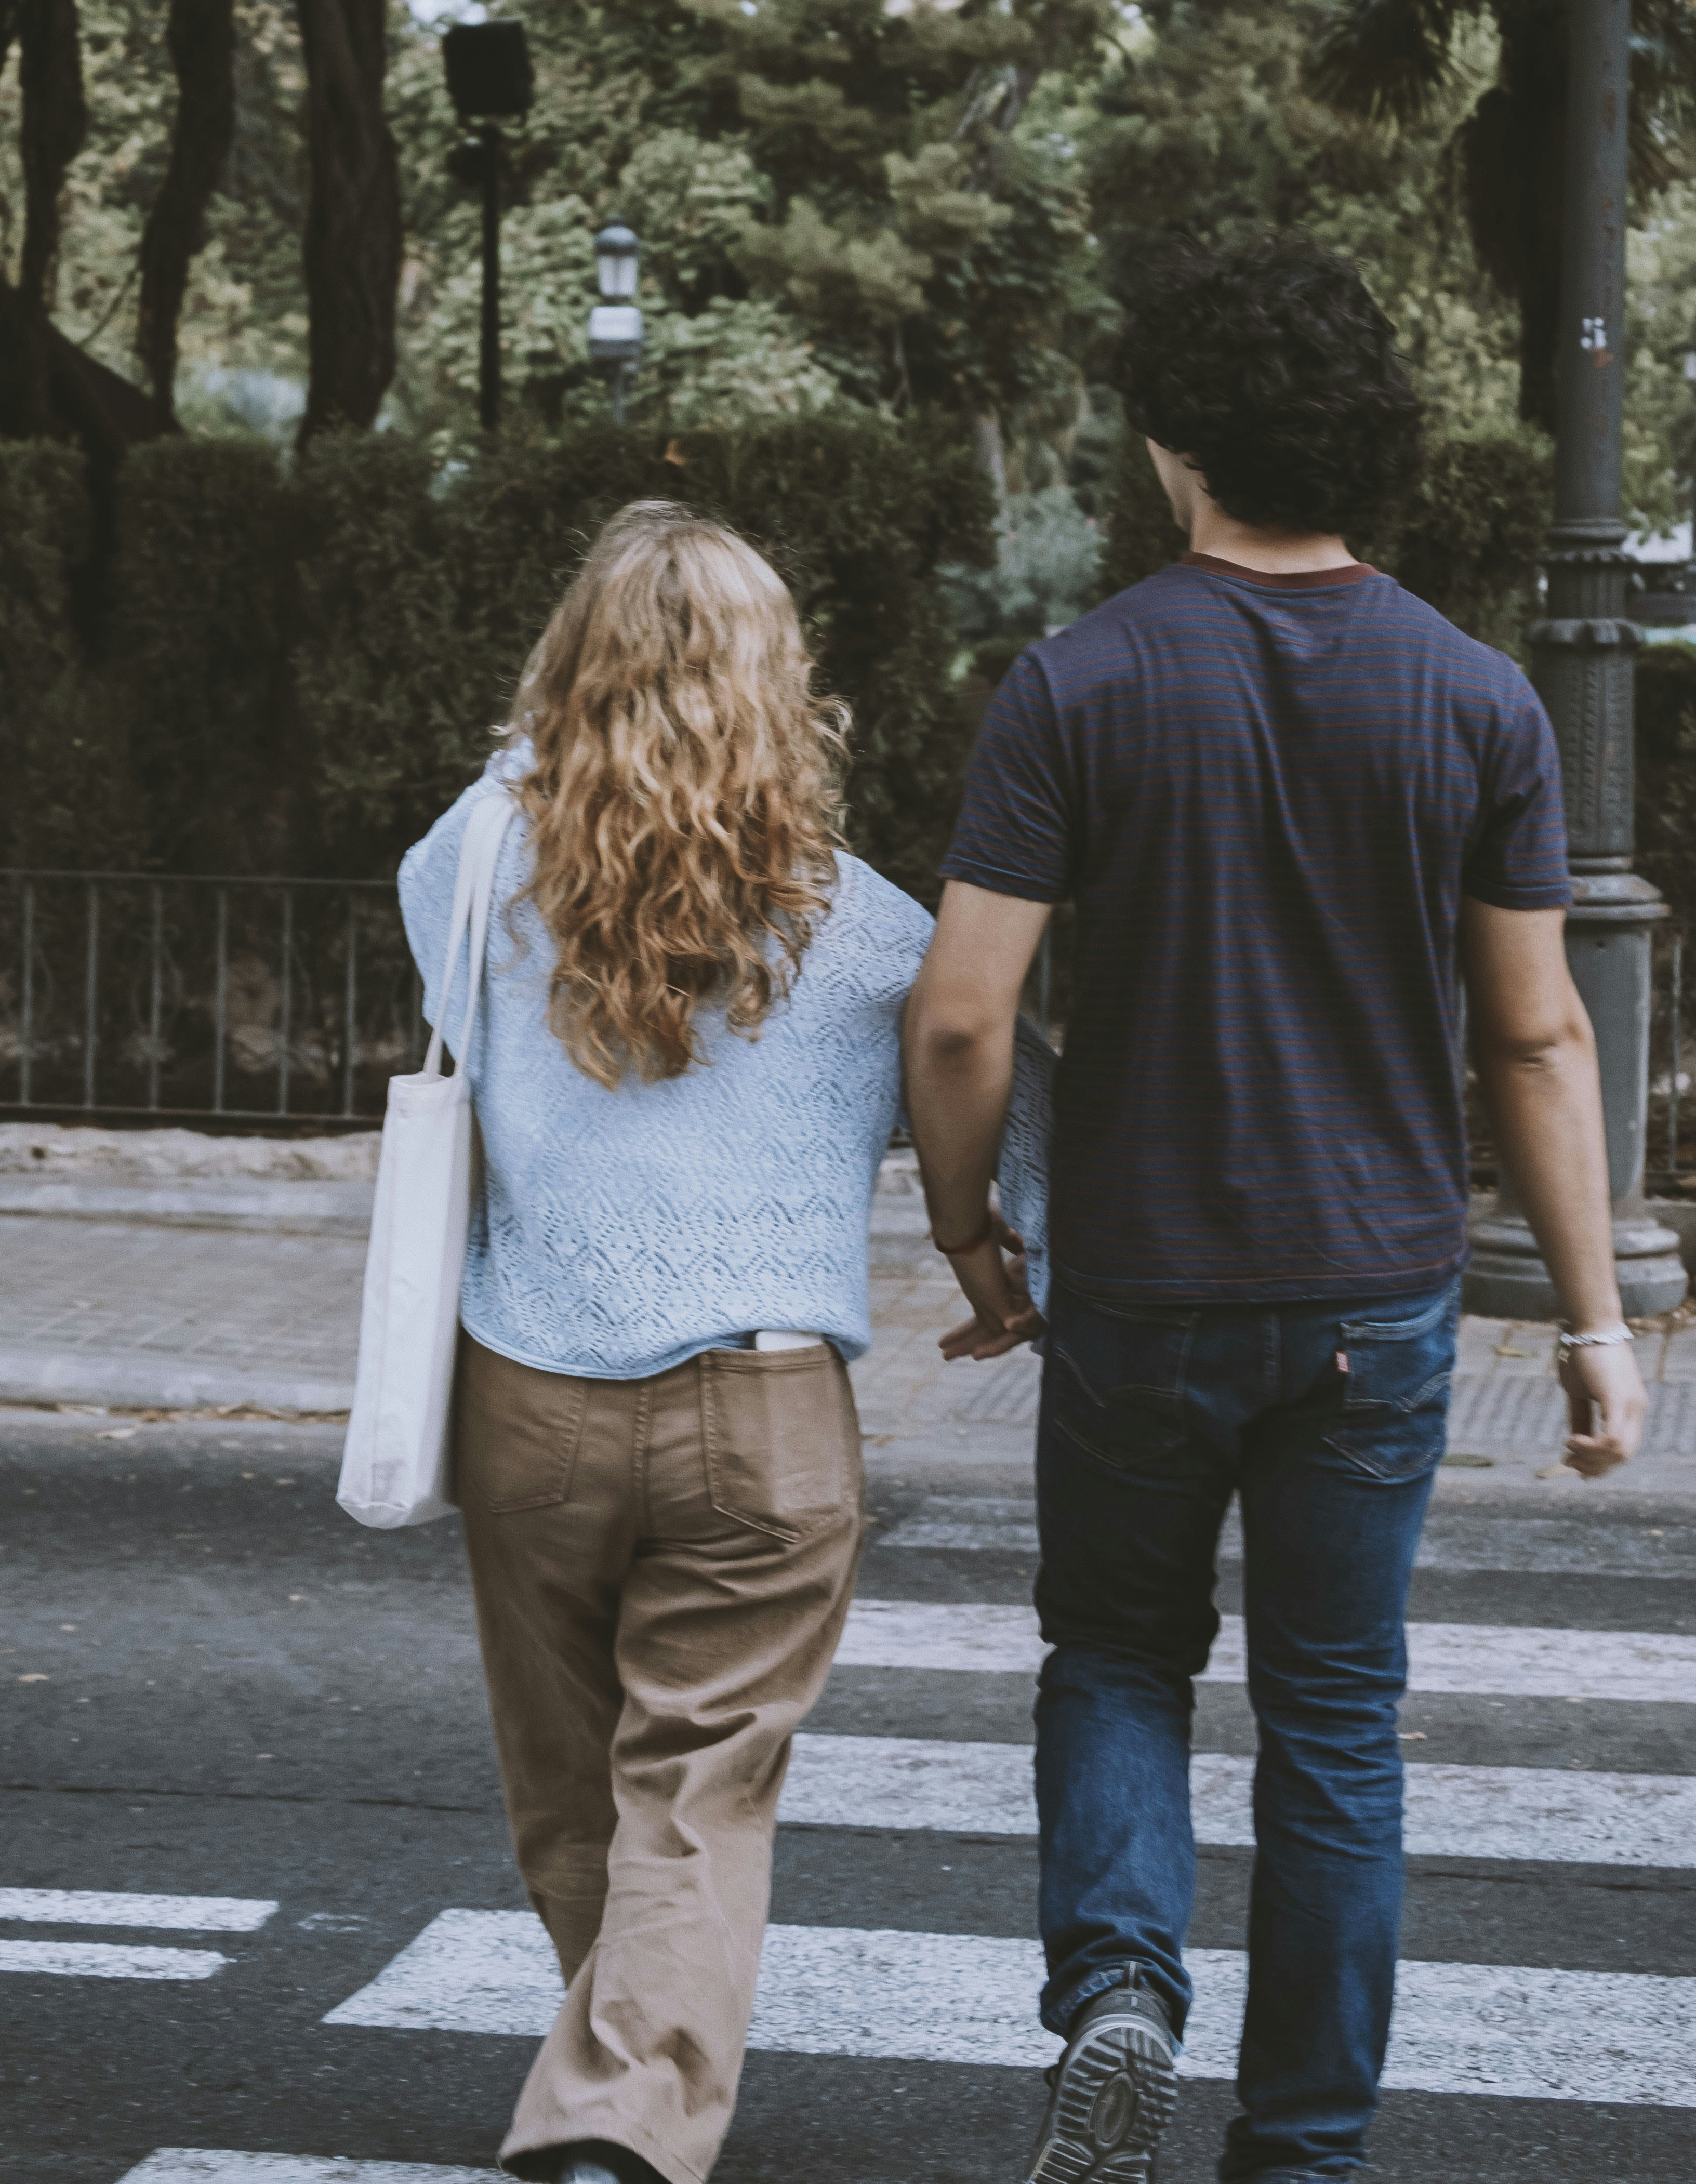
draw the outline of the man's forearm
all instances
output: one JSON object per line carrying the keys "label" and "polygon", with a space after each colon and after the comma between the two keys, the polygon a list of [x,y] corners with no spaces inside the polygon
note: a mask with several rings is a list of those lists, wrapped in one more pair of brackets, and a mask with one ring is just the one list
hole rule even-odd
{"label": "man's forearm", "polygon": [[941,1245],[957,1245],[977,1234],[984,1224],[1013,1083],[1013,1035],[1011,1026],[970,1031],[933,1024],[922,1011],[909,1029],[907,1046],[907,1100],[934,1234]]}
{"label": "man's forearm", "polygon": [[1611,1214],[1602,1106],[1593,1039],[1587,1021],[1541,1053],[1524,1056],[1480,1054],[1480,1072],[1502,1160],[1544,1259],[1565,1316],[1576,1329],[1619,1321],[1621,1308],[1613,1252]]}

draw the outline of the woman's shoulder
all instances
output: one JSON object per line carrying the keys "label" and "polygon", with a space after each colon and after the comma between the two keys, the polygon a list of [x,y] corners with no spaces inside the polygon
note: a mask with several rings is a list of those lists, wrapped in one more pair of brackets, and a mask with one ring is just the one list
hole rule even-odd
{"label": "woman's shoulder", "polygon": [[430,890],[444,880],[450,891],[457,869],[460,845],[473,808],[490,796],[510,793],[511,784],[525,769],[515,766],[510,749],[503,749],[492,757],[483,772],[438,818],[427,834],[404,853],[398,875],[403,900]]}
{"label": "woman's shoulder", "polygon": [[832,920],[840,916],[845,926],[869,939],[918,948],[921,953],[928,945],[934,923],[930,912],[862,860],[840,850],[836,855],[838,878],[832,904]]}

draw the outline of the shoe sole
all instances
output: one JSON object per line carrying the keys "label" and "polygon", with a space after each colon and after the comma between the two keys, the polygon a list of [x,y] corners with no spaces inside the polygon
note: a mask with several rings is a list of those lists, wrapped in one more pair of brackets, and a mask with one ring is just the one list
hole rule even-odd
{"label": "shoe sole", "polygon": [[1057,2088],[1052,2131],[1031,2172],[1027,2184],[1148,2184],[1154,2148],[1174,2114],[1177,2089],[1174,2061],[1152,2029],[1135,2020],[1107,2021],[1088,2035],[1067,2059]]}

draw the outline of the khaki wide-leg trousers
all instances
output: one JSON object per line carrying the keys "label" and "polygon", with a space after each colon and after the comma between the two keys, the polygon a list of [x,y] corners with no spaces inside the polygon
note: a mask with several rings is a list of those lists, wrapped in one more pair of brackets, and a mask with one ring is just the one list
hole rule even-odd
{"label": "khaki wide-leg trousers", "polygon": [[534,2157],[570,2142],[601,2139],[636,2151],[672,2184],[706,2178],[729,2123],[739,2075],[767,1910],[774,1814],[795,1730],[823,1686],[851,1597],[862,1531],[860,1435],[847,1372],[835,1350],[713,1351],[648,1380],[583,1380],[518,1365],[464,1338],[457,1399],[457,1470],[493,1721],[518,1864],[558,1953],[568,1994],[522,2094],[500,2159],[521,2175],[542,2171]]}

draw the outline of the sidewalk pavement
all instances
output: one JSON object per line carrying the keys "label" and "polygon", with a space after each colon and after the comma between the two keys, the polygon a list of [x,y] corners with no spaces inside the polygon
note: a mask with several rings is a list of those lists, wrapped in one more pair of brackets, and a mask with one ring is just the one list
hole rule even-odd
{"label": "sidewalk pavement", "polygon": [[[189,1226],[148,1219],[0,1212],[0,1405],[338,1414],[349,1404],[365,1251],[363,1238],[338,1228]],[[951,1279],[929,1249],[911,1160],[897,1156],[879,1190],[873,1223],[873,1351],[854,1368],[869,1462],[877,1472],[1017,1486],[1028,1480],[1040,1367],[1028,1348],[984,1366],[941,1364],[935,1338],[962,1313]],[[1565,1408],[1553,1372],[1553,1329],[1468,1318],[1463,1324],[1443,1492],[1469,1499],[1564,1499],[1576,1493],[1696,1496],[1696,1321],[1644,1335],[1638,1346],[1652,1405],[1643,1452],[1629,1469],[1593,1488],[1558,1465]]]}

